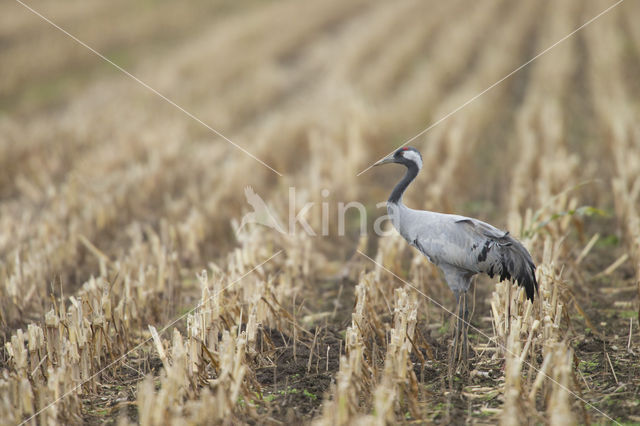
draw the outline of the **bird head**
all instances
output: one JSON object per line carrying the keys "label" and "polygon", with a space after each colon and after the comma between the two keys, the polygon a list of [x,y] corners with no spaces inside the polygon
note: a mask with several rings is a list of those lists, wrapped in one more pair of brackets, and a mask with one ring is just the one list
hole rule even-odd
{"label": "bird head", "polygon": [[388,163],[397,163],[405,165],[407,167],[414,166],[418,168],[418,171],[422,166],[422,158],[420,152],[416,149],[412,147],[401,147],[393,153],[386,157],[375,163],[374,166],[376,166]]}

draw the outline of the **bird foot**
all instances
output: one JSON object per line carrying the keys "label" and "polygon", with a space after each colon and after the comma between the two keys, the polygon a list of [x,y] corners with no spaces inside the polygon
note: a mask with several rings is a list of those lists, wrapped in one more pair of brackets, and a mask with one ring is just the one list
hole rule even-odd
{"label": "bird foot", "polygon": [[449,357],[450,365],[455,365],[456,369],[461,366],[468,370],[469,365],[469,361],[474,359],[476,355],[476,352],[468,341],[466,330],[459,333],[456,329],[454,336],[453,343],[450,350],[450,355]]}

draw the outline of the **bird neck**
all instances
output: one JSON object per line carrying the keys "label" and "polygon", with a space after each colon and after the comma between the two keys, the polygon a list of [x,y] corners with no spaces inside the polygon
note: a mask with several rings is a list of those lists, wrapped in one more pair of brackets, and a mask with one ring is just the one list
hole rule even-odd
{"label": "bird neck", "polygon": [[387,202],[395,204],[401,203],[403,194],[410,183],[414,180],[418,173],[419,169],[415,163],[411,163],[405,167],[407,167],[407,171],[405,175],[401,181],[396,185],[389,198]]}

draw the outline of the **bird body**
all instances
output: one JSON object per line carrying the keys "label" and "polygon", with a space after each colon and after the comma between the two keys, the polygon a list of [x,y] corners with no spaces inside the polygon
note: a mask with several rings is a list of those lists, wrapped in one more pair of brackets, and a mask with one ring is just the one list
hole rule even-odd
{"label": "bird body", "polygon": [[402,197],[409,184],[414,180],[422,166],[422,157],[415,148],[404,147],[374,164],[398,163],[407,167],[407,172],[391,193],[387,205],[389,216],[394,226],[407,242],[421,252],[430,261],[441,269],[448,285],[455,295],[459,306],[458,323],[455,338],[456,343],[460,333],[464,338],[464,356],[467,357],[466,329],[468,313],[466,297],[473,276],[480,273],[485,273],[492,277],[497,274],[501,280],[508,279],[517,282],[524,287],[528,299],[533,301],[537,286],[534,263],[526,248],[508,233],[480,220],[463,216],[411,209],[403,204]]}
{"label": "bird body", "polygon": [[443,271],[448,285],[453,291],[468,291],[473,276],[479,273],[485,273],[491,277],[498,276],[502,279],[514,279],[524,286],[528,298],[533,300],[534,289],[538,286],[535,280],[535,267],[527,250],[508,233],[482,221],[464,216],[411,209],[401,203],[388,203],[388,210],[394,226],[407,242],[418,250]]}

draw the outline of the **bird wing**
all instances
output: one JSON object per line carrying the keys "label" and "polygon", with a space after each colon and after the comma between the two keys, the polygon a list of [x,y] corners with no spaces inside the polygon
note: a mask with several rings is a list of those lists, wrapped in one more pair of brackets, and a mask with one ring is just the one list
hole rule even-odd
{"label": "bird wing", "polygon": [[478,273],[485,273],[490,276],[499,275],[501,280],[508,279],[517,282],[524,287],[528,298],[532,300],[537,287],[534,263],[525,247],[508,233],[479,220],[462,216],[404,209],[401,213],[398,230],[405,239],[420,251],[432,262],[442,269],[450,287],[462,287],[469,277]]}
{"label": "bird wing", "polygon": [[468,250],[466,265],[476,271],[486,273],[491,277],[498,274],[501,280],[507,279],[516,282],[525,289],[527,297],[533,301],[534,295],[538,288],[535,272],[536,267],[527,249],[508,233],[476,219],[462,218],[454,222],[461,227],[471,236],[472,243]]}

